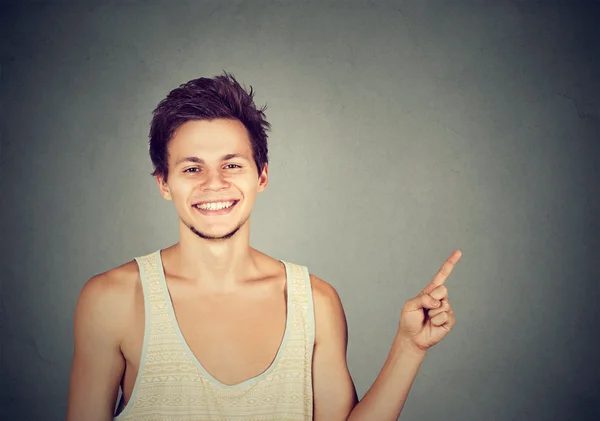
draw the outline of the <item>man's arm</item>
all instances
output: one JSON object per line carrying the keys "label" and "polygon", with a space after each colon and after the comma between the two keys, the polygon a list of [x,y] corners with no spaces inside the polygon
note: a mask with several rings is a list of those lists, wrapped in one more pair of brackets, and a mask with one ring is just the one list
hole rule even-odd
{"label": "man's arm", "polygon": [[313,363],[314,415],[314,421],[374,421],[396,421],[400,413],[425,355],[395,342],[385,364],[373,385],[358,404],[355,388],[347,366],[346,354],[347,350],[347,324],[341,300],[333,287],[315,276],[311,275],[314,296],[316,333]]}
{"label": "man's arm", "polygon": [[108,273],[91,278],[82,289],[75,309],[74,326],[74,348],[68,397],[67,421],[112,421],[119,385],[125,364],[120,348],[122,317],[122,289]]}
{"label": "man's arm", "polygon": [[397,421],[427,350],[443,339],[456,323],[454,312],[448,300],[448,292],[445,282],[462,255],[461,250],[455,250],[436,274],[431,282],[423,289],[419,295],[405,302],[400,317],[399,328],[387,359],[375,382],[360,402],[356,404],[356,393],[346,365],[347,329],[345,316],[339,297],[333,287],[311,275],[314,296],[316,325],[316,339],[313,363],[313,373],[315,408],[314,421]]}
{"label": "man's arm", "polygon": [[341,301],[336,291],[332,286],[315,276],[311,275],[315,316],[315,343],[313,361],[314,421],[345,421],[357,402],[355,387],[347,366],[346,354],[347,350],[347,323]]}
{"label": "man's arm", "polygon": [[425,357],[424,353],[417,353],[395,342],[383,367],[374,383],[349,416],[348,421],[378,420],[383,421],[396,421],[400,415],[421,364]]}

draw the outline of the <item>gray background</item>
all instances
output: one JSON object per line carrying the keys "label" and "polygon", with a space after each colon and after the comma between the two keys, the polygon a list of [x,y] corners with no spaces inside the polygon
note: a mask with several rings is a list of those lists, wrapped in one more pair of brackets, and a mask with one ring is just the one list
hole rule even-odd
{"label": "gray background", "polygon": [[589,420],[600,417],[598,326],[600,234],[599,61],[598,2],[474,1],[415,1],[253,2],[26,1],[1,3],[1,191],[2,205],[1,340],[2,418],[9,420],[64,420],[72,347],[72,316],[81,286],[93,275],[177,241],[177,219],[171,204],[162,200],[152,178],[146,143],[152,108],[173,88],[190,79],[227,71],[257,90],[256,102],[268,104],[267,116],[274,127],[270,137],[270,185],[257,201],[252,218],[252,245],[272,256],[302,264],[338,288],[349,322],[349,365],[361,397],[379,374],[395,332],[402,304],[421,290],[455,247],[465,254],[447,284],[459,322],[451,334],[431,351],[418,376],[401,418],[407,420]]}

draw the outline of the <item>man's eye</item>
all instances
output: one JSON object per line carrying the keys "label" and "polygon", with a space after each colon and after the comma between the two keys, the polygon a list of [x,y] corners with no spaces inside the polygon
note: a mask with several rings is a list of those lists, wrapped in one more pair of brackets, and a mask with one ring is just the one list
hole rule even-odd
{"label": "man's eye", "polygon": [[227,163],[226,168],[241,168],[241,166],[236,164],[228,164]]}
{"label": "man's eye", "polygon": [[200,168],[192,167],[194,168],[189,168],[184,170],[185,173],[192,173],[201,171],[198,169]]}

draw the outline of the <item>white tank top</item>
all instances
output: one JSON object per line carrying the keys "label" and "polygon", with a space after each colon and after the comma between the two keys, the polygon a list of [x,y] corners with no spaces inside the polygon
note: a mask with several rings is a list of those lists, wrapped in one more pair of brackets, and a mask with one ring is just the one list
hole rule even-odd
{"label": "white tank top", "polygon": [[160,251],[137,259],[143,289],[145,310],[145,329],[139,369],[130,400],[114,420],[159,421],[313,421],[312,360],[314,341],[314,316],[311,286],[307,267],[285,262],[287,293],[287,316],[285,332],[280,347],[272,364],[260,375],[235,385],[226,385],[213,378],[198,361],[185,341],[177,322],[167,286]]}

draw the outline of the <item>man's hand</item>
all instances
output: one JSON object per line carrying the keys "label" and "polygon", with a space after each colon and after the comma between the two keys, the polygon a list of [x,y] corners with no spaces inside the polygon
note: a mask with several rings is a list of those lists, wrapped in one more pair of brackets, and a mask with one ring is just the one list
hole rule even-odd
{"label": "man's hand", "polygon": [[406,302],[402,311],[396,341],[399,345],[413,347],[419,352],[423,352],[443,339],[455,324],[455,318],[453,310],[448,300],[448,292],[445,282],[462,255],[461,250],[455,250],[440,269],[433,279],[422,291],[418,296]]}

